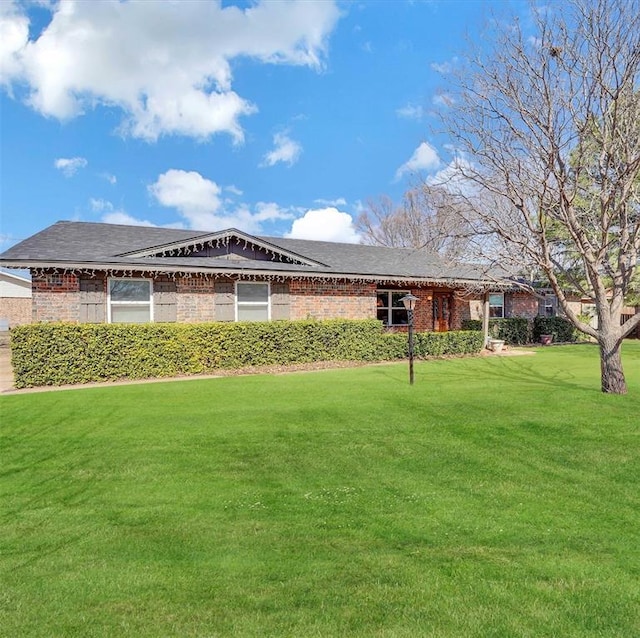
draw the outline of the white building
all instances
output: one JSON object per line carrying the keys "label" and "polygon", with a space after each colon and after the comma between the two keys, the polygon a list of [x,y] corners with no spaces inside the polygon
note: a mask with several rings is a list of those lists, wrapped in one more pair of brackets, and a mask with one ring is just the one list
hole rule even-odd
{"label": "white building", "polygon": [[32,290],[30,278],[3,270],[0,270],[0,331],[5,331],[14,326],[31,322],[32,316]]}

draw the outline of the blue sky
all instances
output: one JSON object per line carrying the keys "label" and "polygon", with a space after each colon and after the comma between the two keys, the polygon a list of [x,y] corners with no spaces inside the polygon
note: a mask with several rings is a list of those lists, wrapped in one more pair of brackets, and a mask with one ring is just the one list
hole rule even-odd
{"label": "blue sky", "polygon": [[233,227],[255,234],[341,241],[359,240],[352,223],[369,199],[385,194],[398,200],[415,177],[447,169],[447,142],[433,132],[446,90],[447,72],[465,47],[465,37],[477,33],[493,11],[515,6],[500,2],[453,0],[288,1],[244,2],[195,0],[122,2],[108,0],[0,2],[0,116],[1,132],[0,251],[59,220],[101,221],[211,230]]}

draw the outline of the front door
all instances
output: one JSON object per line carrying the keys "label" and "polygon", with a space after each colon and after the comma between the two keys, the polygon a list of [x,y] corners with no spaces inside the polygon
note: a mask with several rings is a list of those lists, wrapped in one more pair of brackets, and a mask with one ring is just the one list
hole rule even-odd
{"label": "front door", "polygon": [[447,332],[450,328],[450,320],[451,314],[452,298],[449,293],[435,293],[433,297],[433,330],[437,332]]}

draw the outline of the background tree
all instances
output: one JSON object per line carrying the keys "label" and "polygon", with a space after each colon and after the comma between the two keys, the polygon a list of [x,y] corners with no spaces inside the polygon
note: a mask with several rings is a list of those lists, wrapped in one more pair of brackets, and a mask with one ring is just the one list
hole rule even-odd
{"label": "background tree", "polygon": [[457,197],[453,196],[446,187],[425,182],[414,187],[406,192],[400,205],[396,205],[390,197],[383,195],[377,200],[367,201],[368,207],[356,220],[356,228],[363,239],[364,243],[394,247],[425,249],[435,252],[448,260],[458,261],[468,253],[470,229],[467,217],[457,210],[462,204]]}
{"label": "background tree", "polygon": [[[452,106],[443,115],[446,131],[457,144],[459,174],[473,187],[462,189],[451,183],[448,187],[461,203],[456,210],[467,216],[476,234],[475,248],[492,260],[500,258],[507,269],[525,263],[544,272],[565,314],[581,331],[595,338],[600,346],[602,391],[618,393],[627,392],[620,351],[622,339],[640,323],[640,314],[621,326],[621,310],[632,289],[640,252],[640,0],[571,0],[532,9],[532,25],[525,30],[518,21],[495,21],[484,41],[493,43],[490,49],[470,54],[456,76]],[[566,282],[582,282],[595,303],[599,326],[597,330],[582,322],[566,301]]]}

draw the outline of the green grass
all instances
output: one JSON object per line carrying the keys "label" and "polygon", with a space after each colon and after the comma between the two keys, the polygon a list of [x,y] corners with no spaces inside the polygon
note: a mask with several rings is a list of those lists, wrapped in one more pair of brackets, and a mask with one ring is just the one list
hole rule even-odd
{"label": "green grass", "polygon": [[580,346],[539,349],[534,356],[416,362],[416,384],[410,388],[404,363],[270,377],[263,375],[4,396],[0,400],[0,636],[192,636],[559,637],[640,637],[640,343],[628,342],[623,356],[630,394],[616,397],[600,393],[597,348]]}

